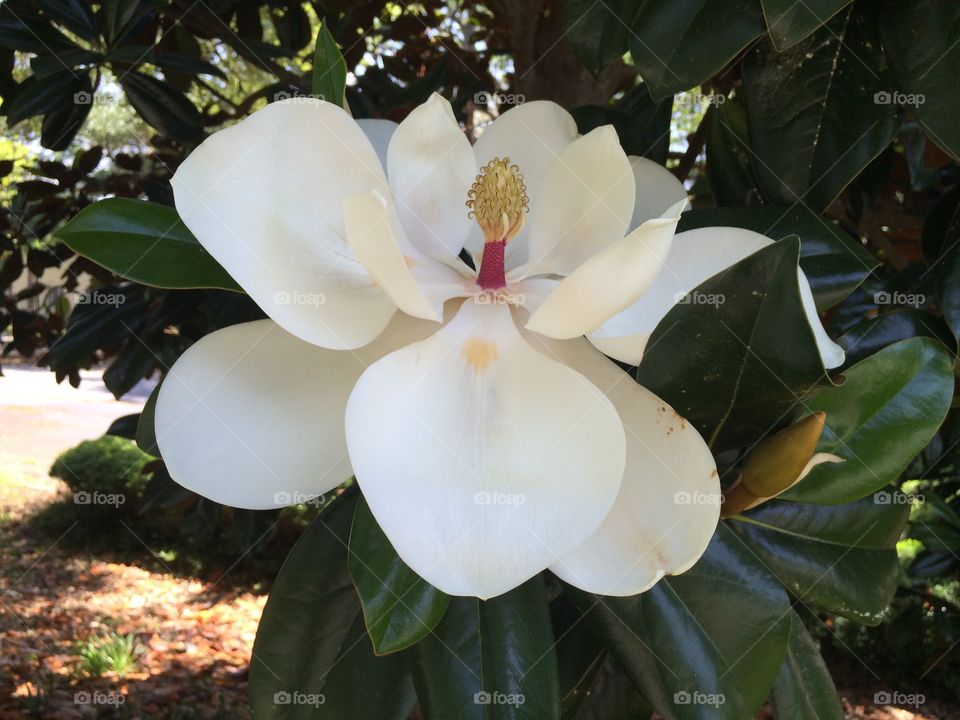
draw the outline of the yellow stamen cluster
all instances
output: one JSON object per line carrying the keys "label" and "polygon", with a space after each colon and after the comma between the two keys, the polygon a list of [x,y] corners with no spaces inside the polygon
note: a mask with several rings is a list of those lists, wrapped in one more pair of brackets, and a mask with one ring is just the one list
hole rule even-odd
{"label": "yellow stamen cluster", "polygon": [[522,176],[517,165],[511,165],[509,157],[501,158],[495,157],[485,166],[477,177],[468,193],[466,205],[470,210],[468,217],[475,220],[483,231],[485,242],[508,241],[517,235],[525,224],[525,214],[529,208],[529,201]]}

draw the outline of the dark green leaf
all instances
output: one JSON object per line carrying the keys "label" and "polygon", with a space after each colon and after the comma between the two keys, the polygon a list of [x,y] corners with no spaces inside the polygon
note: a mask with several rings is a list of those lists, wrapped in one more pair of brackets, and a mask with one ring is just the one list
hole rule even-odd
{"label": "dark green leaf", "polygon": [[799,200],[817,212],[824,211],[857,175],[890,144],[899,127],[899,114],[896,106],[875,101],[875,96],[888,90],[891,83],[872,20],[853,9],[845,11],[813,35],[787,52],[779,53],[768,43],[749,54],[744,64],[743,75],[750,138],[757,176],[767,195],[777,204],[792,205]]}
{"label": "dark green leaf", "polygon": [[160,453],[157,444],[155,426],[155,411],[157,399],[161,386],[159,382],[149,396],[142,410],[137,427],[135,440],[140,450],[155,457],[159,457]]}
{"label": "dark green leaf", "polygon": [[68,148],[84,123],[92,108],[92,88],[88,78],[84,77],[82,81],[80,90],[74,94],[74,102],[68,107],[48,113],[43,119],[41,130],[41,146],[53,151],[61,151]]}
{"label": "dark green leaf", "polygon": [[310,22],[302,6],[291,2],[280,17],[275,19],[275,26],[280,44],[294,55],[309,44],[312,32]]}
{"label": "dark green leaf", "polygon": [[130,103],[142,118],[161,133],[175,139],[189,141],[199,140],[204,134],[202,116],[186,96],[166,83],[144,74],[132,71],[121,76],[121,85]]}
{"label": "dark green leaf", "polygon": [[927,337],[939,339],[946,345],[955,344],[950,332],[941,319],[923,311],[904,309],[867,319],[859,323],[837,339],[837,343],[846,351],[846,365],[853,365],[894,343],[914,337]]}
{"label": "dark green leaf", "polygon": [[960,45],[956,42],[960,34],[960,4],[952,0],[913,0],[909,2],[888,1],[883,4],[880,22],[880,30],[887,56],[902,90],[908,96],[903,99],[929,135],[938,145],[956,159],[960,160],[960,124],[957,120],[956,85],[960,72]]}
{"label": "dark green leaf", "polygon": [[742,103],[731,97],[709,109],[704,121],[707,125],[707,174],[714,197],[719,206],[741,206],[755,203],[761,198],[757,182],[752,169],[752,163],[748,148],[746,116]]}
{"label": "dark green leaf", "polygon": [[77,35],[87,40],[93,40],[97,37],[94,18],[89,3],[82,0],[37,0],[37,3],[48,17],[61,24]]}
{"label": "dark green leaf", "polygon": [[361,602],[368,633],[377,654],[391,653],[413,645],[430,633],[443,616],[451,599],[421,578],[402,561],[379,526],[365,501],[361,499],[358,504],[350,536],[349,568]]}
{"label": "dark green leaf", "polygon": [[8,102],[4,102],[3,108],[7,118],[8,126],[12,126],[27,118],[71,107],[74,103],[74,95],[82,89],[82,76],[69,70],[62,70],[43,78],[29,77],[22,83],[16,95]]}
{"label": "dark green leaf", "polygon": [[795,612],[792,616],[790,640],[785,657],[771,694],[771,702],[776,720],[844,720],[844,713],[831,677],[816,645],[799,616]]}
{"label": "dark green leaf", "polygon": [[810,282],[817,305],[821,311],[836,305],[857,288],[879,263],[861,244],[832,222],[813,213],[800,205],[789,207],[718,208],[689,211],[681,216],[679,231],[703,227],[720,226],[741,227],[776,239],[797,234],[801,239],[800,264]]}
{"label": "dark green leaf", "polygon": [[413,647],[411,654],[411,666],[424,720],[447,720],[454,717],[463,720],[511,719],[548,720],[559,718],[559,686],[557,665],[547,599],[542,576],[537,576],[518,588],[487,601],[470,598],[453,598],[443,619],[432,634]]}
{"label": "dark green leaf", "polygon": [[373,656],[347,566],[347,544],[357,497],[351,493],[334,500],[304,533],[287,558],[265,605],[252,654],[249,695],[253,716],[258,720],[369,718],[373,720],[405,720],[415,701],[402,656],[395,654],[380,658]]}
{"label": "dark green leaf", "polygon": [[112,435],[129,439],[133,439],[139,422],[140,414],[131,414],[122,416],[111,423],[104,435]]}
{"label": "dark green leaf", "polygon": [[903,496],[885,492],[845,505],[812,505],[775,501],[765,504],[744,516],[738,516],[732,526],[788,590],[806,604],[867,624],[877,624],[896,590],[899,574],[899,564],[895,548],[908,514],[908,505],[899,501]]}
{"label": "dark green leaf", "polygon": [[343,106],[346,83],[346,64],[342,54],[329,30],[324,22],[319,29],[316,40],[312,78],[312,91],[313,95],[339,106]]}
{"label": "dark green leaf", "polygon": [[68,37],[47,22],[32,19],[28,24],[13,13],[8,4],[0,4],[0,47],[32,53],[50,53],[67,52],[77,47]]}
{"label": "dark green leaf", "polygon": [[124,35],[124,30],[139,13],[143,4],[141,0],[103,0],[99,14],[104,33],[108,41],[114,43]]}
{"label": "dark green leaf", "polygon": [[67,51],[60,52],[55,55],[37,55],[30,59],[31,70],[34,76],[42,78],[82,66],[90,65],[99,63],[103,58],[100,53],[79,48],[75,48]]}
{"label": "dark green leaf", "polygon": [[910,518],[909,536],[922,542],[927,551],[953,554],[955,560],[960,552],[960,515],[938,495],[928,489],[923,489],[922,502]]}
{"label": "dark green leaf", "polygon": [[669,147],[669,134],[672,106],[672,98],[654,103],[650,98],[645,86],[641,85],[636,88],[615,108],[596,106],[583,106],[573,109],[571,113],[576,121],[580,134],[585,134],[591,130],[602,125],[613,125],[616,130],[622,146],[627,154],[647,157],[661,163],[665,163]]}
{"label": "dark green leaf", "polygon": [[822,411],[826,412],[826,426],[816,450],[835,454],[845,459],[844,463],[825,463],[815,467],[805,479],[785,494],[792,499],[807,502],[834,504],[849,502],[870,494],[895,481],[932,438],[942,423],[950,406],[954,385],[950,354],[938,341],[927,338],[913,338],[890,346],[845,371],[846,383],[840,387],[827,388],[806,406],[810,412]]}
{"label": "dark green leaf", "polygon": [[139,510],[141,514],[146,514],[156,509],[169,507],[178,504],[196,496],[193,492],[176,483],[170,476],[166,466],[162,465],[153,473],[144,490]]}
{"label": "dark green leaf", "polygon": [[960,188],[956,188],[944,196],[931,211],[924,222],[923,237],[923,247],[935,279],[937,296],[942,314],[956,337],[960,339]]}
{"label": "dark green leaf", "polygon": [[782,51],[796,44],[811,34],[851,2],[850,0],[762,0],[763,8],[770,36],[775,46]]}
{"label": "dark green leaf", "polygon": [[722,524],[703,557],[693,568],[680,576],[665,578],[644,594],[624,598],[602,597],[567,588],[584,611],[592,608],[595,621],[608,646],[644,695],[667,720],[741,720],[751,716],[762,703],[775,678],[784,656],[790,631],[790,605],[784,589],[732,532]]}
{"label": "dark green leaf", "polygon": [[165,73],[170,72],[198,75],[202,74],[226,78],[225,72],[205,60],[173,52],[159,51],[147,46],[133,45],[127,45],[112,52],[110,56],[110,60],[137,65],[148,63],[161,67]]}
{"label": "dark green leaf", "polygon": [[765,30],[764,22],[759,0],[728,0],[724,2],[701,0],[672,0],[668,2],[642,2],[632,22],[629,45],[632,58],[644,81],[650,86],[652,96],[658,100],[699,85],[716,74]]}
{"label": "dark green leaf", "polygon": [[110,198],[87,206],[55,234],[76,252],[95,261],[118,275],[143,284],[167,288],[218,288],[232,290],[240,289],[228,274],[200,244],[180,219],[174,208],[126,198]]}
{"label": "dark green leaf", "polygon": [[149,376],[158,365],[157,351],[150,347],[145,340],[138,338],[131,338],[125,345],[122,351],[113,360],[104,372],[102,378],[107,389],[119,400],[141,380]]}
{"label": "dark green leaf", "polygon": [[695,292],[718,299],[716,304],[676,304],[660,322],[651,337],[637,374],[638,381],[665,400],[683,417],[692,422],[716,451],[758,439],[784,420],[803,397],[821,384],[828,382],[810,325],[802,306],[796,272],[800,242],[794,236],[764,248],[698,286]]}
{"label": "dark green leaf", "polygon": [[563,5],[564,22],[567,28],[566,38],[580,61],[595,76],[609,63],[625,54],[627,50],[629,30],[622,18],[627,15],[628,8],[632,9],[632,5],[625,0],[611,0],[603,2],[592,2],[588,0],[564,0]]}

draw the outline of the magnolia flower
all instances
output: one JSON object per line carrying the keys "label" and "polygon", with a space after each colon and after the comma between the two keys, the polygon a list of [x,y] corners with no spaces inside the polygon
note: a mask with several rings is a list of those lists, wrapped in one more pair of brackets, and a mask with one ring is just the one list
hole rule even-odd
{"label": "magnolia flower", "polygon": [[[326,493],[353,474],[378,522],[403,561],[445,593],[490,598],[548,568],[569,583],[595,593],[629,596],[693,565],[705,549],[718,521],[720,487],[712,454],[696,430],[602,354],[635,364],[652,329],[678,296],[771,240],[739,229],[710,229],[673,235],[687,197],[681,184],[656,163],[625,155],[611,126],[579,136],[571,115],[550,102],[529,102],[500,116],[471,147],[446,101],[436,94],[399,124],[355,120],[331,103],[299,99],[273,104],[207,139],[180,167],[173,180],[177,210],[198,239],[270,317],[208,334],[183,354],[161,385],[155,417],[158,444],[174,480],[216,501],[243,508],[270,508]],[[823,333],[810,300],[809,315],[828,363],[837,364],[841,352]],[[458,257],[465,247],[475,259],[476,272]]]}

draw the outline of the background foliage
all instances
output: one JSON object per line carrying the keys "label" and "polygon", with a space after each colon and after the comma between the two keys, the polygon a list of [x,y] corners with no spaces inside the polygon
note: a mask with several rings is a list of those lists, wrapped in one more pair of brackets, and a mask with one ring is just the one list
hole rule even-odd
{"label": "background foliage", "polygon": [[[548,574],[490,602],[445,597],[404,568],[353,488],[343,493],[301,537],[276,581],[257,639],[250,697],[256,717],[406,717],[417,701],[424,717],[619,718],[655,709],[668,718],[747,718],[769,697],[778,718],[841,718],[818,641],[829,656],[950,697],[959,691],[948,658],[960,636],[960,488],[958,415],[952,410],[960,310],[960,93],[960,6],[950,0],[816,0],[669,0],[429,2],[314,2],[238,0],[9,0],[0,7],[0,114],[6,119],[0,223],[0,318],[4,356],[38,354],[59,378],[79,382],[78,369],[105,360],[107,385],[119,398],[141,378],[166,369],[189,344],[214,329],[262,316],[176,220],[168,180],[186,155],[208,134],[270,102],[299,93],[340,94],[327,69],[339,59],[330,41],[313,44],[323,17],[349,72],[345,93],[355,116],[400,119],[434,90],[449,98],[468,131],[517,103],[547,97],[571,109],[582,131],[612,122],[626,150],[662,162],[688,185],[694,206],[680,229],[733,224],[782,240],[700,287],[729,299],[711,315],[695,305],[677,305],[661,325],[636,376],[694,422],[714,448],[725,484],[735,478],[744,454],[767,434],[815,410],[828,412],[820,449],[844,456],[844,465],[824,465],[782,499],[722,523],[704,559],[692,570],[632,599],[597,598],[563,586]],[[806,271],[828,328],[849,354],[841,376],[828,377],[805,330],[793,276],[797,262]],[[155,509],[191,502],[199,518],[221,518],[221,508],[187,497],[153,461],[142,504]],[[307,689],[327,696],[321,708],[276,705],[275,694]],[[147,410],[136,432],[134,421],[112,428],[155,456]],[[477,705],[476,694],[523,694],[523,705]],[[61,231],[64,221],[105,196],[140,199],[99,204]],[[688,701],[698,693],[725,697],[719,706]]]}

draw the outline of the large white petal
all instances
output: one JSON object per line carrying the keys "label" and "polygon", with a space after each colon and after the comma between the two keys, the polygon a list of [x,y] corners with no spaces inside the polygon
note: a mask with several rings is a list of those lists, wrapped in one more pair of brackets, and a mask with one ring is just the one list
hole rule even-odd
{"label": "large white petal", "polygon": [[444,301],[452,297],[468,295],[475,286],[474,281],[459,274],[449,267],[419,252],[406,237],[402,226],[396,217],[396,209],[388,206],[388,200],[375,191],[346,198],[344,208],[347,236],[351,248],[370,274],[402,310],[412,316],[442,322]]}
{"label": "large white petal", "polygon": [[473,224],[465,206],[468,191],[477,175],[473,150],[466,136],[458,125],[448,101],[434,93],[428,101],[413,110],[394,132],[388,150],[388,173],[400,218],[413,243],[429,256],[448,262],[455,261]]}
{"label": "large white petal", "polygon": [[629,159],[634,176],[636,188],[635,202],[630,226],[631,230],[651,219],[661,217],[670,207],[687,198],[687,193],[682,183],[668,170],[660,164],[639,156],[630,156]]}
{"label": "large white petal", "polygon": [[287,505],[326,492],[352,475],[344,435],[344,412],[350,391],[364,370],[386,353],[428,335],[437,326],[399,314],[383,335],[360,351],[336,351],[320,348],[293,337],[270,319],[240,324],[207,335],[188,349],[174,365],[163,382],[156,402],[155,425],[158,444],[171,476],[182,485],[220,503],[236,507],[262,509]]}
{"label": "large white petal", "polygon": [[388,195],[385,177],[374,149],[358,125],[341,108],[318,100],[297,98],[271,104],[235,125],[218,132],[202,143],[177,170],[172,182],[178,213],[203,245],[272,319],[290,332],[314,344],[337,349],[358,347],[372,341],[385,327],[396,309],[392,301],[372,282],[361,264],[354,258],[344,238],[342,201],[345,196],[375,189]]}
{"label": "large white petal", "polygon": [[664,575],[678,574],[690,568],[704,552],[717,525],[721,501],[719,478],[713,457],[700,433],[657,396],[645,389],[582,339],[558,342],[541,337],[539,346],[584,375],[608,395],[625,425],[627,446],[626,467],[618,497],[599,530],[574,551],[549,568],[562,579],[586,591],[606,595],[626,596],[644,592]]}
{"label": "large white petal", "polygon": [[356,121],[370,141],[377,153],[378,157],[385,172],[387,167],[387,154],[390,141],[398,125],[392,120],[372,118],[370,119],[357,119]]}
{"label": "large white petal", "polygon": [[[477,171],[495,157],[508,158],[520,168],[529,196],[533,195],[542,182],[550,165],[565,148],[576,139],[578,133],[576,123],[572,116],[560,106],[550,101],[531,101],[515,106],[496,119],[482,131],[474,147],[477,164]],[[526,260],[526,251],[528,228],[524,228],[508,245],[505,259],[507,268],[513,268]],[[478,263],[483,245],[483,236],[479,228],[473,228],[466,244]]]}
{"label": "large white petal", "polygon": [[[729,227],[709,227],[679,233],[675,236],[662,270],[648,290],[636,302],[611,318],[587,337],[603,352],[623,362],[638,364],[649,336],[675,303],[707,279],[774,242],[763,235],[744,229]],[[819,320],[809,283],[803,271],[798,268],[798,282],[804,309],[826,368],[833,368],[841,366],[845,358],[842,348],[831,340]]]}
{"label": "large white petal", "polygon": [[632,215],[635,198],[635,183],[629,160],[622,150],[615,130],[610,125],[597,128],[570,144],[550,166],[543,180],[531,196],[529,213],[528,262],[511,273],[512,277],[519,278],[539,274],[569,275],[586,260],[624,237]]}
{"label": "large white petal", "polygon": [[625,453],[623,427],[609,400],[582,375],[532,349],[521,337],[505,304],[483,305],[467,300],[452,321],[429,339],[388,355],[365,371],[349,399],[346,416],[347,440],[356,477],[372,511],[401,558],[426,580],[447,593],[488,598],[510,590],[574,549],[595,531],[606,515],[619,488]]}
{"label": "large white petal", "polygon": [[644,223],[625,238],[588,259],[570,275],[563,279],[533,314],[527,324],[527,329],[556,338],[567,339],[583,335],[599,327],[605,321],[637,300],[654,282],[666,259],[681,215],[688,205],[685,196],[662,216]]}

